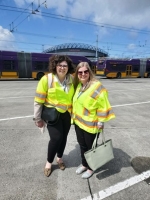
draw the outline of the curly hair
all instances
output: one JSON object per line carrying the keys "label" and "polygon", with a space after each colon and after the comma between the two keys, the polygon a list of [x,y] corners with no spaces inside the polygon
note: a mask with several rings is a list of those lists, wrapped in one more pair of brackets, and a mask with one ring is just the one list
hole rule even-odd
{"label": "curly hair", "polygon": [[62,63],[60,62],[66,61],[68,65],[68,70],[67,74],[71,74],[74,73],[75,70],[74,67],[72,60],[67,56],[65,55],[52,55],[49,59],[49,71],[54,74],[56,74],[56,68],[57,64]]}

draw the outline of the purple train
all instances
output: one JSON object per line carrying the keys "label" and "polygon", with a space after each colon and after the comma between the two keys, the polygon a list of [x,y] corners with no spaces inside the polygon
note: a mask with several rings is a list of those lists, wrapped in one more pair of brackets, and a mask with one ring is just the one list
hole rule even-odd
{"label": "purple train", "polygon": [[145,77],[150,78],[150,59],[114,59],[109,58],[105,59],[101,59],[97,62],[96,67],[96,75],[99,75],[104,76],[108,78],[117,78],[134,77],[134,78],[141,77]]}
{"label": "purple train", "polygon": [[[0,51],[0,79],[15,78],[33,78],[39,80],[44,75],[48,73],[48,67],[49,57],[54,54],[44,53],[28,53],[22,52],[4,51]],[[93,63],[88,59],[87,58],[82,56],[78,56],[68,55],[71,59],[72,60],[75,67],[77,66],[79,62],[83,61],[84,62],[88,62],[91,67]]]}

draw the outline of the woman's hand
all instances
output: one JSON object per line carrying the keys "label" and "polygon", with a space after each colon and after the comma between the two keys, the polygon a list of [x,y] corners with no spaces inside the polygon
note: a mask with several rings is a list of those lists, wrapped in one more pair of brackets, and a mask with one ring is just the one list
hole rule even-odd
{"label": "woman's hand", "polygon": [[42,120],[35,122],[35,125],[40,128],[42,128],[43,127],[45,122]]}
{"label": "woman's hand", "polygon": [[98,129],[103,129],[104,127],[104,123],[102,122],[98,122],[97,125]]}

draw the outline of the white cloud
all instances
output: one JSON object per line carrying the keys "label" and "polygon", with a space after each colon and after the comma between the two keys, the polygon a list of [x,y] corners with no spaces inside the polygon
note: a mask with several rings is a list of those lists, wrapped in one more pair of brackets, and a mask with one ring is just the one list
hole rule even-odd
{"label": "white cloud", "polygon": [[0,49],[3,50],[13,50],[15,51],[17,49],[15,44],[14,42],[10,42],[10,41],[14,41],[14,37],[12,33],[7,29],[4,29],[1,25],[0,27]]}
{"label": "white cloud", "polygon": [[[50,9],[51,9],[50,13],[56,14],[87,20],[94,20],[95,22],[119,26],[136,28],[140,29],[145,28],[150,29],[149,17],[150,9],[150,4],[149,0],[144,0],[140,1],[134,0],[126,0],[122,1],[118,0],[113,1],[111,0],[77,0],[46,0],[46,4],[49,10]],[[30,0],[14,0],[17,5],[20,6],[28,5],[33,2],[34,2],[35,7],[39,1],[41,5],[44,9],[44,4],[45,0],[36,1]]]}
{"label": "white cloud", "polygon": [[133,44],[129,44],[128,47],[129,50],[131,50],[135,49],[137,45]]}
{"label": "white cloud", "polygon": [[130,0],[119,1],[121,0],[115,0],[115,2],[113,2],[110,0],[107,0],[103,1],[97,1],[95,8],[94,16],[94,20],[100,23],[110,24],[113,25],[125,27],[131,27],[140,29],[145,28],[149,28],[150,30],[150,25],[148,22],[150,10],[149,4],[149,0],[138,1],[138,4],[136,0],[134,0],[128,1]]}
{"label": "white cloud", "polygon": [[53,9],[59,14],[66,15],[64,16],[69,16],[81,19],[90,19],[95,21],[95,22],[114,25],[117,26],[121,26],[137,28],[139,29],[146,28],[150,29],[149,18],[150,9],[150,5],[149,0],[144,0],[140,1],[134,0],[126,0],[122,1],[118,0],[113,1],[111,0],[79,0],[47,0],[47,2],[48,8],[52,8]]}
{"label": "white cloud", "polygon": [[[82,26],[82,20],[86,20],[88,22],[92,21],[97,22],[97,26],[95,26],[90,29],[89,25],[89,29],[93,38],[98,35],[99,44],[106,50],[112,49],[108,51],[110,52],[116,51],[116,53],[121,54],[125,51],[136,51],[135,43],[138,47],[139,41],[143,44],[145,44],[145,40],[147,40],[147,45],[145,45],[145,49],[150,44],[150,39],[148,34],[150,30],[149,16],[150,10],[150,0],[123,0],[125,1],[117,0],[114,1],[110,0],[46,0],[47,10],[44,6],[45,0],[14,0],[17,5],[26,8],[34,1],[34,8],[36,8],[39,1],[41,5],[42,4],[40,9],[42,12],[46,12],[50,14],[66,16],[71,19],[71,18],[75,18],[79,19]],[[71,22],[67,28],[67,22],[65,28],[68,31],[59,34],[67,34],[69,31],[69,34],[79,38],[88,38],[89,34],[86,32],[82,35],[79,30],[74,28]],[[45,17],[41,15],[43,22],[47,24],[53,30],[53,23],[49,25],[49,22],[54,20],[49,19],[48,24]],[[146,30],[145,34],[140,34],[139,29],[141,32]],[[127,27],[126,31],[120,31],[124,28]],[[111,41],[113,45],[111,49]],[[37,17],[35,14],[33,17]],[[121,49],[125,48],[125,50]]]}

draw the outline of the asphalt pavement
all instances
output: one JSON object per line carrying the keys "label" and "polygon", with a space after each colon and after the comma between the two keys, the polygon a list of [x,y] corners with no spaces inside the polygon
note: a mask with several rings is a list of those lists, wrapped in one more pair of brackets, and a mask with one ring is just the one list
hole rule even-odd
{"label": "asphalt pavement", "polygon": [[149,183],[150,171],[150,85],[150,79],[146,78],[124,79],[109,79],[101,78],[101,82],[107,89],[109,93],[109,99],[116,115],[115,119],[105,123],[105,135],[106,139],[112,139],[115,158],[95,172],[95,174],[89,179],[85,180],[81,178],[81,175],[76,175],[75,171],[81,162],[79,146],[77,142],[73,125],[69,133],[67,144],[64,154],[63,159],[67,167],[63,172],[58,167],[56,161],[54,161],[52,174],[49,178],[45,177],[43,172],[47,155],[47,148],[49,137],[47,130],[42,134],[38,128],[34,124],[33,119],[33,101],[36,87],[38,82],[33,80],[11,81],[0,81],[0,200],[91,200],[98,200],[102,199],[113,200],[150,200],[150,187]]}

